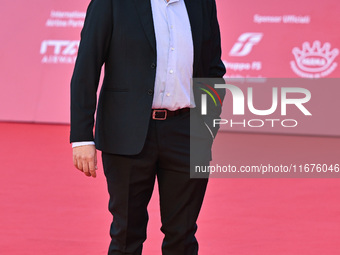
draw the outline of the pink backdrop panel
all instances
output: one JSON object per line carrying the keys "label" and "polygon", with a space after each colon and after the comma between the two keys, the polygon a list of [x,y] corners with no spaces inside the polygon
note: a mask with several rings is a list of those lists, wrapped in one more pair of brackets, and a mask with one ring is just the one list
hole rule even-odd
{"label": "pink backdrop panel", "polygon": [[0,107],[0,120],[7,121],[23,121],[65,123],[69,123],[69,84],[78,45],[79,37],[84,18],[85,12],[88,2],[79,0],[69,1],[34,0],[29,2],[25,2],[17,0],[12,0],[2,4],[0,11],[2,21],[0,27],[2,32],[1,41],[1,53],[0,66],[1,70],[0,81],[2,92],[0,96],[0,102],[4,107]]}
{"label": "pink backdrop panel", "polygon": [[[225,0],[218,0],[218,11],[222,34],[223,58],[227,67],[227,77],[234,77],[310,77],[340,77],[340,71],[337,65],[340,43],[340,37],[337,31],[340,24],[340,2],[336,0],[313,1],[301,0],[289,0],[285,1],[275,0],[263,0],[259,1],[241,0],[237,1]],[[301,54],[296,58],[292,50],[296,48]],[[318,67],[324,67],[324,71],[317,71]],[[303,45],[310,46],[303,50]]]}

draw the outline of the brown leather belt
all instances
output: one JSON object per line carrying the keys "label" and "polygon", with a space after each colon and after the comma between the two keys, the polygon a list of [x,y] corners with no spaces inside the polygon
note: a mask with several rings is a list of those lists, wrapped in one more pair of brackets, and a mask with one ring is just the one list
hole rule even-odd
{"label": "brown leather belt", "polygon": [[176,116],[190,111],[190,108],[183,108],[181,109],[177,109],[179,110],[172,111],[165,109],[152,109],[152,119],[157,120],[164,120],[170,117]]}

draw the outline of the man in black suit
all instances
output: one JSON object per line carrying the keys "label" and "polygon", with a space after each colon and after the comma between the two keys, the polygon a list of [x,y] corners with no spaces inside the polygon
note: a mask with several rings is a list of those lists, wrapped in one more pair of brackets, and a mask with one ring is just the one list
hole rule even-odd
{"label": "man in black suit", "polygon": [[[142,254],[142,245],[146,238],[146,227],[148,219],[147,206],[152,193],[156,176],[159,188],[162,226],[161,230],[165,235],[162,246],[162,254],[167,255],[198,254],[198,244],[195,237],[196,223],[207,185],[207,178],[195,179],[190,178],[190,125],[197,125],[204,134],[196,144],[208,149],[191,150],[201,154],[199,164],[208,164],[211,159],[210,148],[218,128],[212,126],[211,120],[220,116],[221,107],[209,107],[210,116],[200,116],[200,96],[201,90],[190,82],[192,77],[223,77],[225,69],[221,60],[220,34],[216,14],[215,0],[92,0],[88,8],[71,84],[71,131],[70,140],[73,146],[74,165],[88,176],[96,177],[96,148],[102,151],[102,159],[110,196],[109,209],[113,216],[110,232],[112,239],[109,249],[109,254]],[[105,64],[105,74],[98,104],[96,95],[102,64]],[[95,136],[93,136],[94,114],[97,109]],[[224,97],[223,89],[219,96]]]}

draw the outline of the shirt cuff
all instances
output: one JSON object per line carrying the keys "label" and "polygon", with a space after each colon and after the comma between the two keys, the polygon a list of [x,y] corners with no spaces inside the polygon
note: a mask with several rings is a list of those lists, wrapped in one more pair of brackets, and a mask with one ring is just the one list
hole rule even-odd
{"label": "shirt cuff", "polygon": [[72,144],[72,148],[78,147],[80,146],[91,145],[95,145],[94,141],[84,141],[82,142],[73,142]]}

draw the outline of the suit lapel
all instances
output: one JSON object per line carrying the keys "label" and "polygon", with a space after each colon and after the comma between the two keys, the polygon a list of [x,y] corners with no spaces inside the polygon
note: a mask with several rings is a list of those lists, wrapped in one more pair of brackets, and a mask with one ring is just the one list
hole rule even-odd
{"label": "suit lapel", "polygon": [[146,35],[154,51],[155,53],[156,51],[156,42],[154,28],[151,4],[150,0],[134,0],[136,8],[138,13]]}
{"label": "suit lapel", "polygon": [[199,62],[200,51],[201,53],[202,33],[203,24],[202,15],[202,1],[198,0],[184,0],[185,2],[189,18],[191,27],[193,41],[194,51],[194,65],[193,63],[194,76]]}

